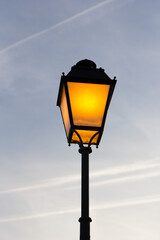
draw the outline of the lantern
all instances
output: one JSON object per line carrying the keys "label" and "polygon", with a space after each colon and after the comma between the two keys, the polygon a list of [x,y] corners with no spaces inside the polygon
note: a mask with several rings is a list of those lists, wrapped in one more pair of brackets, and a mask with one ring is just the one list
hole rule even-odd
{"label": "lantern", "polygon": [[96,68],[96,65],[93,61],[85,59],[86,60],[79,61],[76,65],[72,67],[70,72],[66,76],[63,74],[61,78],[57,102],[57,104],[60,108],[64,125],[67,138],[69,144],[77,144],[81,145],[85,144],[98,146],[102,136],[103,131],[108,110],[114,89],[116,83],[116,79],[111,80],[107,74],[106,74],[102,68]]}

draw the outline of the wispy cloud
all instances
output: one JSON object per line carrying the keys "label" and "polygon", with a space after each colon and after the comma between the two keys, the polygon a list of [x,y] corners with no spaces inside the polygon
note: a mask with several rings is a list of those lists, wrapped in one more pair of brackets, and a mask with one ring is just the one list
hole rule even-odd
{"label": "wispy cloud", "polygon": [[[149,196],[141,197],[134,199],[129,199],[121,201],[111,202],[94,206],[91,207],[91,210],[97,210],[110,209],[123,207],[134,206],[134,205],[149,204],[159,202],[160,202],[160,195],[151,195]],[[0,218],[0,223],[14,222],[17,221],[30,220],[47,217],[56,215],[69,214],[75,213],[80,211],[79,207],[74,209],[65,210],[57,211],[53,211],[42,213],[33,214],[26,216],[18,216],[7,218]]]}
{"label": "wispy cloud", "polygon": [[8,189],[9,190],[0,191],[0,195],[1,194],[16,193],[24,191],[29,191],[37,189],[47,188],[56,186],[65,185],[65,184],[75,182],[79,180],[80,178],[80,176],[78,175],[74,175],[70,176],[62,177],[60,178],[46,179],[37,184],[27,185],[29,186],[24,186],[16,188]]}
{"label": "wispy cloud", "polygon": [[93,210],[108,209],[122,207],[132,206],[134,205],[147,204],[151,203],[160,202],[160,194],[156,194],[158,195],[153,195],[142,197],[141,197],[134,199],[130,199],[122,201],[113,202],[105,204],[98,205],[91,208]]}
{"label": "wispy cloud", "polygon": [[[96,181],[98,182],[91,183],[91,186],[109,184],[119,183],[131,181],[142,180],[148,178],[159,176],[160,176],[160,171],[158,171],[159,166],[160,168],[160,163],[156,162],[139,162],[139,163],[120,166],[112,167],[94,172],[93,171],[90,175],[91,180],[103,176],[113,176],[115,177],[113,178],[101,181]],[[74,183],[80,181],[80,175],[70,175],[72,176],[59,177],[61,178],[46,179],[36,184],[14,188],[6,190],[0,191],[0,194],[5,194],[16,193],[25,191],[29,191],[37,189],[48,188],[53,187],[64,186],[67,184]],[[140,172],[133,175],[117,177],[114,176],[118,176],[120,174],[125,174],[133,172]],[[77,186],[73,186],[70,188],[69,187],[66,189],[72,189],[77,188]],[[153,170],[150,172],[145,173],[141,171],[146,171],[146,170]],[[156,171],[154,170],[156,167]]]}
{"label": "wispy cloud", "polygon": [[65,214],[74,213],[79,211],[79,209],[69,209],[71,210],[57,211],[46,212],[44,213],[33,214],[26,216],[17,217],[5,218],[0,218],[0,223],[9,222],[20,221],[24,220],[28,220],[40,218],[52,216],[57,215]]}
{"label": "wispy cloud", "polygon": [[144,179],[160,176],[160,171],[157,171],[153,172],[145,173],[141,174],[128,176],[122,177],[111,179],[106,180],[92,183],[91,186],[100,186],[108,184],[112,184],[121,183],[132,181],[144,180]]}
{"label": "wispy cloud", "polygon": [[99,8],[105,6],[103,5],[108,4],[117,0],[106,0],[104,1],[99,3],[81,12],[76,14],[69,18],[65,19],[65,20],[51,26],[50,27],[38,32],[27,37],[12,44],[7,47],[0,50],[0,54],[2,54],[21,45],[22,44],[36,38],[49,32],[70,22],[71,22],[76,19],[85,15]]}
{"label": "wispy cloud", "polygon": [[160,163],[159,162],[143,161],[145,162],[141,162],[132,164],[118,166],[112,167],[98,171],[94,172],[93,171],[90,175],[90,177],[98,177],[106,175],[116,175],[124,173],[128,173],[136,171],[148,170],[153,168],[157,168],[160,167]]}

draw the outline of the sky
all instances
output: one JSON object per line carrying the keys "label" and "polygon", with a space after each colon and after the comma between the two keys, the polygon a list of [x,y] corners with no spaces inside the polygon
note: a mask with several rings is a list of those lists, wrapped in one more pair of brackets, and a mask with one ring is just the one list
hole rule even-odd
{"label": "sky", "polygon": [[160,85],[159,79],[160,73],[160,15],[160,0],[67,0],[33,0],[18,0],[14,1],[6,0],[0,0],[0,239],[7,240],[40,240],[67,239],[74,240],[79,238],[80,198],[80,183],[81,157],[78,151],[78,145],[68,146],[59,109],[56,104],[60,80],[62,72],[68,73],[73,65],[83,59],[89,59],[95,62],[98,68],[102,67],[111,79],[117,76],[117,83],[110,106],[103,135],[98,150],[93,145],[90,157],[90,197],[91,239],[130,240],[160,240],[160,234],[160,150],[159,146],[160,138],[160,97],[159,93]]}

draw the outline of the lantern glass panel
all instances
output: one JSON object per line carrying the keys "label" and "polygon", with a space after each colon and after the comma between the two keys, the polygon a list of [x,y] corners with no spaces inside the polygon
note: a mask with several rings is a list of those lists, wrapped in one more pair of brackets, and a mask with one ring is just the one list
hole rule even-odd
{"label": "lantern glass panel", "polygon": [[[90,140],[93,135],[97,133],[97,131],[81,130],[76,130],[80,136],[83,143],[85,144],[89,143]],[[71,142],[80,142],[79,138],[75,132],[74,132],[72,136],[72,138]],[[99,134],[98,134],[93,138],[92,143],[95,144],[96,144],[99,136]]]}
{"label": "lantern glass panel", "polygon": [[73,120],[74,125],[85,126],[97,127],[101,127],[105,109],[106,104],[110,87],[110,85],[101,84],[89,83],[69,82],[67,83],[69,95],[72,114]]}
{"label": "lantern glass panel", "polygon": [[68,110],[67,101],[65,92],[65,88],[63,85],[61,100],[60,107],[62,115],[65,128],[67,136],[68,138],[70,127],[69,113]]}

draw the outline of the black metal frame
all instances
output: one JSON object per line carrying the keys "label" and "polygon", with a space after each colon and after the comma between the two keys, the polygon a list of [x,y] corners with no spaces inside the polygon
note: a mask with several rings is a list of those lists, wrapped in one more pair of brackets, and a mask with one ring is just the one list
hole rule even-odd
{"label": "black metal frame", "polygon": [[[79,220],[80,224],[80,240],[90,240],[90,222],[92,221],[89,215],[89,155],[92,151],[91,147],[93,139],[99,134],[98,139],[96,145],[98,145],[102,136],[103,131],[108,110],[112,96],[116,83],[116,79],[111,80],[106,73],[105,75],[103,68],[97,69],[95,63],[89,60],[82,60],[72,67],[71,71],[66,76],[63,74],[61,81],[58,95],[57,104],[60,108],[63,86],[64,86],[66,97],[69,116],[70,126],[70,131],[68,137],[66,133],[69,145],[73,143],[79,144],[80,150],[79,148],[79,152],[82,156],[82,160],[81,191],[81,216]],[[106,104],[103,118],[101,127],[96,127],[80,126],[74,125],[73,120],[71,107],[68,89],[67,84],[69,82],[100,84],[110,85],[110,87]],[[91,138],[86,147],[84,144],[79,133],[78,134],[77,130],[88,130],[97,131]],[[72,136],[74,132],[79,138],[79,142],[75,141],[76,142],[71,142]],[[65,127],[63,116],[62,117],[64,126]],[[62,115],[62,111],[61,114]]]}
{"label": "black metal frame", "polygon": [[82,157],[81,178],[81,216],[79,220],[80,224],[80,240],[90,240],[90,222],[92,221],[90,217],[89,216],[89,154],[92,152],[91,147],[87,146],[89,147],[80,147],[79,152],[81,153]]}
{"label": "black metal frame", "polygon": [[[63,75],[62,74],[61,80],[58,97],[57,104],[59,107],[60,105],[63,87],[64,85],[65,91],[69,115],[70,126],[70,130],[68,135],[68,137],[66,132],[66,134],[69,146],[71,144],[77,144],[77,141],[72,141],[71,142],[73,133],[77,130],[82,130],[95,131],[99,132],[96,135],[99,133],[99,135],[96,143],[92,143],[92,141],[90,144],[98,146],[100,142],[102,135],[108,110],[112,96],[115,86],[116,82],[115,77],[113,80],[108,77],[109,76],[105,74],[103,69],[95,69],[98,70],[101,72],[103,71],[104,76],[100,78],[99,79],[97,74],[97,78],[92,78],[78,77],[74,77],[70,76],[70,72],[67,76]],[[69,82],[84,83],[100,84],[107,85],[111,86],[110,87],[106,104],[103,118],[101,127],[85,126],[74,125],[73,120],[71,107],[70,100],[67,83]]]}

